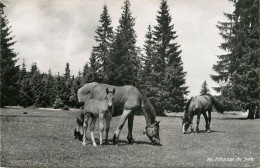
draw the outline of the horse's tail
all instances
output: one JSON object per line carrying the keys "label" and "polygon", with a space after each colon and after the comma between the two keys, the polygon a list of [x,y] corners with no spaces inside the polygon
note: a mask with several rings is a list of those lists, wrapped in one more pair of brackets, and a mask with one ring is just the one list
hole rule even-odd
{"label": "horse's tail", "polygon": [[218,112],[223,113],[224,113],[224,106],[212,96],[210,96],[212,100],[212,103]]}

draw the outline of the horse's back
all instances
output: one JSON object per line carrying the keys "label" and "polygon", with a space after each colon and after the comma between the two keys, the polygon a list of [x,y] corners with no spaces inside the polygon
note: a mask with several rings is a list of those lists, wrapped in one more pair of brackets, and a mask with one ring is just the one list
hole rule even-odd
{"label": "horse's back", "polygon": [[142,95],[140,91],[135,87],[131,85],[119,86],[121,87],[111,85],[94,82],[91,83],[88,83],[81,87],[78,91],[78,98],[79,102],[85,102],[89,100],[90,99],[104,100],[106,96],[106,88],[113,89],[115,88],[115,92],[114,96],[113,105],[115,109],[115,111],[114,115],[120,115],[123,111],[123,109],[134,109],[141,106]]}
{"label": "horse's back", "polygon": [[98,114],[100,112],[104,112],[108,110],[108,104],[107,106],[106,102],[94,99],[90,99],[86,101],[84,106],[84,110],[87,112],[93,113],[94,114]]}
{"label": "horse's back", "polygon": [[77,95],[78,93],[78,101],[81,102],[85,102],[90,99],[91,99],[92,93],[92,89],[99,83],[93,82],[92,83],[88,83],[84,85],[79,89]]}
{"label": "horse's back", "polygon": [[212,107],[212,103],[211,98],[207,95],[203,95],[195,97],[194,97],[191,104],[193,107],[193,109],[197,111],[198,110],[208,110]]}

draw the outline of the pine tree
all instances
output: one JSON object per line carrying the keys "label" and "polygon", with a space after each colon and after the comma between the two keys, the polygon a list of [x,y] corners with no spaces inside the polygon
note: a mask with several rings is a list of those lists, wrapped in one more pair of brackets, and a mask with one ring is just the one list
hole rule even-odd
{"label": "pine tree", "polygon": [[[254,111],[258,108],[259,104],[259,93],[260,89],[259,82],[259,18],[258,10],[259,12],[259,1],[255,0],[242,0],[234,1],[236,0],[231,0],[235,5],[235,11],[231,14],[226,14],[227,18],[231,21],[228,23],[221,23],[221,26],[219,26],[220,31],[221,31],[220,35],[224,38],[225,42],[220,45],[225,50],[230,52],[226,55],[222,55],[218,64],[213,67],[214,69],[219,75],[213,77],[212,79],[221,84],[220,89],[228,89],[228,94],[229,93],[228,97],[231,99],[236,99],[238,105],[243,109],[248,109],[249,113],[248,118],[254,118]],[[223,81],[227,83],[222,84]]]}
{"label": "pine tree", "polygon": [[42,80],[44,79],[43,76],[45,76],[41,74],[36,63],[33,63],[31,67],[30,71],[28,75],[29,79],[29,85],[31,89],[30,88],[31,102],[30,106],[31,105],[38,107],[46,106],[45,101],[46,97],[44,97],[45,89],[45,81]]}
{"label": "pine tree", "polygon": [[54,85],[55,96],[55,100],[53,106],[55,108],[62,108],[64,107],[64,103],[61,98],[63,95],[64,85],[65,81],[63,77],[61,76],[60,75],[58,71],[58,75],[55,76],[54,80],[55,86]]}
{"label": "pine tree", "polygon": [[52,107],[54,103],[55,99],[56,94],[55,96],[54,85],[55,85],[54,78],[52,74],[51,70],[49,70],[47,75],[46,78],[47,82],[46,80],[46,93],[48,97],[48,101],[47,105],[48,107]]}
{"label": "pine tree", "polygon": [[3,8],[5,7],[2,3],[1,1],[0,3],[0,7],[1,17],[0,21],[1,27],[0,26],[1,31],[0,44],[1,42],[0,55],[0,107],[2,107],[8,105],[16,105],[17,101],[17,98],[19,98],[19,66],[16,65],[17,60],[16,58],[17,54],[13,51],[13,46],[15,42],[11,33],[10,26],[8,26],[9,23],[4,14]]}
{"label": "pine tree", "polygon": [[79,84],[78,86],[77,81],[74,77],[73,75],[72,79],[72,83],[70,96],[69,103],[70,107],[77,107],[77,92],[79,88]]}
{"label": "pine tree", "polygon": [[23,60],[22,69],[21,67],[20,73],[20,77],[19,82],[20,86],[18,87],[20,87],[19,92],[19,102],[18,100],[19,105],[23,106],[24,107],[28,107],[31,103],[32,99],[31,101],[30,89],[31,89],[29,84],[29,80],[26,69],[25,60]]}
{"label": "pine tree", "polygon": [[150,84],[151,78],[151,74],[153,69],[152,68],[152,60],[154,52],[154,44],[152,30],[150,24],[148,27],[148,31],[145,36],[146,40],[145,39],[144,49],[143,62],[142,73],[141,77],[142,79],[141,86],[141,90],[147,95],[145,96],[151,97],[150,92],[151,94],[151,89],[152,85]]}
{"label": "pine tree", "polygon": [[97,42],[97,46],[94,46],[90,60],[90,63],[93,68],[93,65],[91,61],[91,59],[95,61],[94,64],[94,68],[92,71],[95,72],[98,77],[99,82],[102,82],[107,83],[108,79],[107,72],[108,67],[107,67],[110,62],[109,60],[109,56],[111,48],[111,45],[113,41],[113,29],[111,25],[111,19],[109,14],[108,13],[108,9],[106,5],[104,5],[102,14],[100,15],[100,19],[99,21],[101,25],[97,28],[96,32],[95,41]]}
{"label": "pine tree", "polygon": [[66,63],[65,72],[63,79],[63,83],[64,82],[62,86],[62,92],[61,97],[60,97],[63,102],[65,105],[69,105],[70,96],[71,90],[71,85],[72,85],[71,81],[70,70],[69,63]]}
{"label": "pine tree", "polygon": [[207,84],[205,80],[202,85],[201,92],[200,90],[200,95],[205,95],[210,94],[210,92],[207,86]]}
{"label": "pine tree", "polygon": [[135,21],[130,10],[130,0],[125,0],[123,8],[122,6],[123,11],[121,17],[119,21],[119,25],[116,30],[115,37],[114,41],[113,41],[111,49],[111,53],[109,57],[110,62],[108,66],[108,71],[107,71],[109,78],[109,84],[120,85],[125,85],[129,84],[133,85],[137,85],[138,70],[140,66],[140,60],[138,56],[139,51],[136,46],[136,37],[137,37],[134,29]]}
{"label": "pine tree", "polygon": [[156,111],[162,115],[164,110],[169,111],[181,111],[185,103],[185,99],[184,95],[188,94],[187,88],[189,88],[185,86],[185,77],[186,73],[183,69],[183,65],[180,54],[181,54],[181,50],[179,50],[179,45],[175,41],[177,37],[176,35],[176,31],[174,31],[174,25],[171,24],[171,20],[172,21],[168,7],[167,1],[162,0],[160,8],[157,18],[158,25],[153,28],[155,29],[153,32],[154,37],[153,39],[155,46],[155,53],[153,54],[152,61],[153,72],[151,74],[151,79],[152,89],[153,95],[152,100],[156,106]]}

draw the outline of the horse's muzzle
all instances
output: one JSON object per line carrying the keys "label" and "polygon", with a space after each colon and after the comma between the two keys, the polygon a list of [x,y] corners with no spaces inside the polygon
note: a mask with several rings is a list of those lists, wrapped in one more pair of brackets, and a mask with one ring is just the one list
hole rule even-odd
{"label": "horse's muzzle", "polygon": [[154,137],[151,139],[151,140],[153,144],[154,145],[158,146],[162,146],[162,143],[161,145],[160,140]]}

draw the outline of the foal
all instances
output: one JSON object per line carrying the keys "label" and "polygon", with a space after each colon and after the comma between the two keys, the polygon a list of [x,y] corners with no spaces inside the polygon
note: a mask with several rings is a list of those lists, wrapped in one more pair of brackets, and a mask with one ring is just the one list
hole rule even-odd
{"label": "foal", "polygon": [[88,125],[88,121],[91,116],[90,133],[91,131],[91,139],[93,143],[93,146],[97,146],[96,141],[95,143],[94,131],[95,125],[97,118],[99,118],[100,126],[100,145],[104,144],[103,143],[104,120],[105,119],[106,121],[106,132],[105,143],[108,143],[108,134],[110,126],[110,122],[114,111],[112,102],[114,98],[115,91],[115,87],[112,91],[107,88],[106,90],[106,94],[107,94],[104,100],[101,100],[91,99],[86,102],[85,103],[83,112],[84,111],[85,113],[83,125],[83,145],[86,145],[86,133]]}

